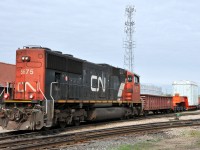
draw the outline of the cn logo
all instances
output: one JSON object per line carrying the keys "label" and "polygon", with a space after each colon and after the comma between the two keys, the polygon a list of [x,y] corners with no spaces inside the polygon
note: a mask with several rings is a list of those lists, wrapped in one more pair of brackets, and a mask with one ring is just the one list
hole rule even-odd
{"label": "cn logo", "polygon": [[[103,91],[104,93],[105,91],[106,80],[104,77],[104,82],[101,77],[98,77],[94,75],[92,75],[91,78],[91,91],[96,92],[98,92],[100,88],[99,89],[100,85],[100,83]],[[93,87],[93,83],[95,79],[96,80],[98,81],[98,87],[96,88]]]}
{"label": "cn logo", "polygon": [[36,92],[36,89],[28,82],[19,82],[18,85],[18,90],[17,88],[18,92],[23,92],[27,91],[27,88],[29,88],[34,92]]}

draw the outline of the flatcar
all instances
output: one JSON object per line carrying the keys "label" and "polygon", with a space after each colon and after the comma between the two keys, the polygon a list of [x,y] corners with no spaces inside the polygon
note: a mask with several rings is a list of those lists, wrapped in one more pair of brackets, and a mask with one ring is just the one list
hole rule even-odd
{"label": "flatcar", "polygon": [[4,98],[0,112],[0,123],[3,128],[14,130],[39,130],[46,127],[50,127],[58,125],[62,127],[73,124],[78,125],[80,122],[101,120],[119,118],[126,118],[137,115],[140,115],[142,110],[142,102],[140,98],[140,80],[138,75],[129,71],[106,64],[97,64],[86,61],[61,52],[38,46],[27,46],[16,51],[16,76],[15,83],[12,83],[13,88],[12,95],[8,93],[4,93]]}

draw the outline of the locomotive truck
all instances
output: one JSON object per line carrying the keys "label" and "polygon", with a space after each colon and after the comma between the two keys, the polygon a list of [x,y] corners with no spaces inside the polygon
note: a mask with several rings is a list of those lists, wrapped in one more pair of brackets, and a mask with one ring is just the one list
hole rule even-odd
{"label": "locomotive truck", "polygon": [[39,130],[45,127],[50,127],[58,125],[62,127],[73,124],[77,125],[81,122],[120,118],[128,118],[140,114],[142,110],[142,102],[140,98],[140,80],[138,75],[121,68],[114,67],[107,64],[97,64],[73,57],[72,55],[67,54],[63,54],[59,51],[54,51],[48,48],[37,46],[27,46],[16,51],[16,78],[14,83],[6,84],[15,88],[11,91],[5,91],[4,98],[0,112],[0,124],[4,129],[21,130]]}

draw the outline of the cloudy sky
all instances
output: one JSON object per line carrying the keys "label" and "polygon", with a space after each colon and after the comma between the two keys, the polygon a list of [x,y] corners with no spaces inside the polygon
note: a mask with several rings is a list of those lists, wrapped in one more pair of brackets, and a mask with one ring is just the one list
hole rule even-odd
{"label": "cloudy sky", "polygon": [[82,59],[97,63],[107,63],[119,67],[123,67],[124,50],[123,46],[125,13],[125,7],[128,5],[135,5],[136,9],[135,21],[136,31],[134,34],[134,39],[136,43],[135,53],[135,72],[141,76],[141,82],[145,83],[160,84],[170,84],[175,80],[191,80],[196,82],[200,82],[200,57],[199,53],[200,49],[200,0],[135,0],[133,1],[127,0],[40,0],[0,0],[0,62],[15,63],[15,52],[17,48],[21,48],[26,45],[39,45],[70,54]]}

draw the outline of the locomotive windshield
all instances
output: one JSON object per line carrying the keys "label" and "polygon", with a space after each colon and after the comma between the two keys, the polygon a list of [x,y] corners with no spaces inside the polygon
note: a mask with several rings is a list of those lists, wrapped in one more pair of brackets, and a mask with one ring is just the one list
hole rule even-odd
{"label": "locomotive windshield", "polygon": [[129,74],[127,80],[128,78],[128,82],[132,82],[132,76],[130,75]]}
{"label": "locomotive windshield", "polygon": [[134,83],[138,84],[139,82],[139,77],[135,75],[134,78]]}

